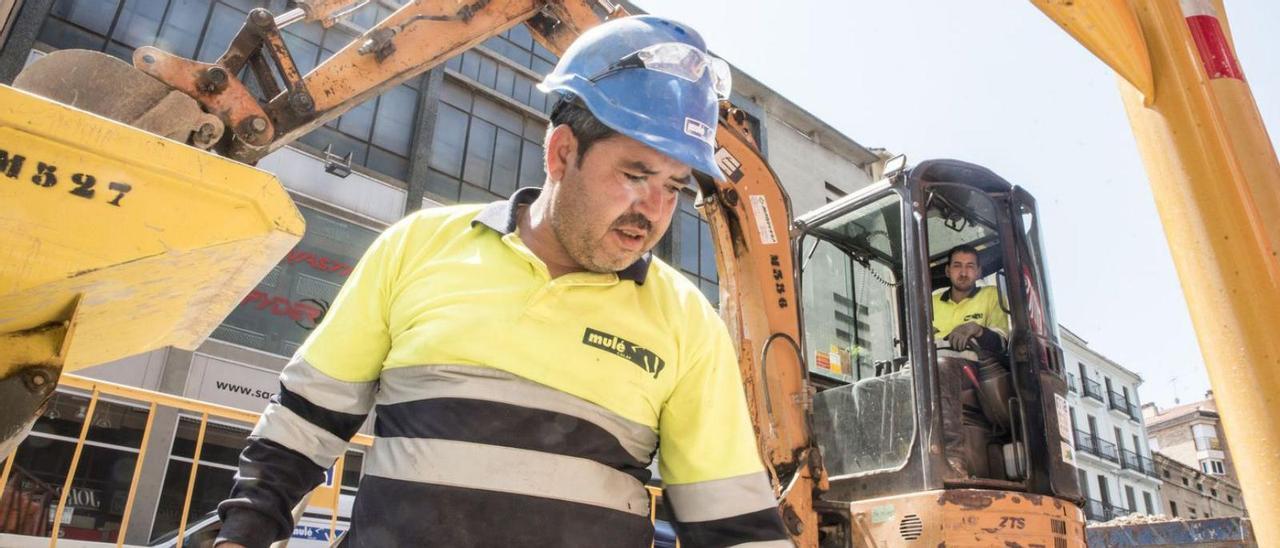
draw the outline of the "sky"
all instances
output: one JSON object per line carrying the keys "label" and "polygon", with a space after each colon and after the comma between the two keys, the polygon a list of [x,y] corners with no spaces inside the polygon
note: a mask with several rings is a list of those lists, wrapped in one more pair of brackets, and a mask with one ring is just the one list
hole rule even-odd
{"label": "sky", "polygon": [[[911,163],[930,158],[954,158],[982,164],[1036,195],[1043,222],[1058,321],[1089,342],[1089,347],[1143,376],[1140,398],[1164,406],[1201,399],[1210,385],[1139,154],[1117,90],[1115,74],[1025,0],[958,2],[950,0],[787,0],[636,0],[645,11],[681,20],[699,30],[715,53],[863,145],[906,154]],[[1274,144],[1280,128],[1280,37],[1273,29],[1280,21],[1280,3],[1273,0],[1227,0],[1226,6],[1239,57]]]}

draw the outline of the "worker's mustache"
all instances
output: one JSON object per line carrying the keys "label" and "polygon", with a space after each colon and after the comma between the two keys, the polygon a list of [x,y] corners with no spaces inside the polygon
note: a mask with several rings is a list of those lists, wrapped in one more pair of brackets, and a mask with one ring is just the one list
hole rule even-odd
{"label": "worker's mustache", "polygon": [[643,230],[647,232],[652,229],[653,223],[646,217],[643,214],[636,212],[621,215],[613,224],[613,228],[618,228],[631,227]]}

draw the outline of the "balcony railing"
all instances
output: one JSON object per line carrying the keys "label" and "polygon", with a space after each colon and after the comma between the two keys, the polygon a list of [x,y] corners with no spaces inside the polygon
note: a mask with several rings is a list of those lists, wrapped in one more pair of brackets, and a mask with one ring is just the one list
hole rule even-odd
{"label": "balcony railing", "polygon": [[1129,413],[1130,419],[1141,424],[1142,420],[1142,415],[1141,410],[1136,403],[1131,402],[1129,405]]}
{"label": "balcony railing", "polygon": [[1098,451],[1095,454],[1105,459],[1116,463],[1120,462],[1119,454],[1116,444],[1100,439],[1095,439],[1094,442]]}
{"label": "balcony railing", "polygon": [[1094,499],[1088,499],[1085,504],[1084,509],[1087,519],[1091,521],[1106,521],[1120,517],[1129,515],[1132,511],[1126,508]]}
{"label": "balcony railing", "polygon": [[1087,432],[1080,430],[1074,430],[1077,451],[1096,454],[1096,446],[1094,442],[1094,438]]}
{"label": "balcony railing", "polygon": [[1082,382],[1085,396],[1093,398],[1100,402],[1104,401],[1102,386],[1096,381],[1088,379],[1083,379]]}
{"label": "balcony railing", "polygon": [[1128,415],[1129,411],[1129,405],[1128,398],[1121,393],[1113,391],[1109,391],[1109,408]]}
{"label": "balcony railing", "polygon": [[1121,450],[1121,468],[1126,469],[1133,470],[1138,472],[1142,472],[1142,468],[1141,457],[1135,452],[1127,450]]}
{"label": "balcony railing", "polygon": [[1087,519],[1091,521],[1108,521],[1106,507],[1103,502],[1093,499],[1087,500],[1084,508]]}
{"label": "balcony railing", "polygon": [[1198,451],[1215,450],[1222,450],[1222,447],[1220,439],[1216,437],[1195,437],[1195,446]]}
{"label": "balcony railing", "polygon": [[1111,505],[1106,508],[1107,512],[1107,519],[1109,520],[1121,517],[1126,516],[1132,513],[1132,510],[1118,505]]}

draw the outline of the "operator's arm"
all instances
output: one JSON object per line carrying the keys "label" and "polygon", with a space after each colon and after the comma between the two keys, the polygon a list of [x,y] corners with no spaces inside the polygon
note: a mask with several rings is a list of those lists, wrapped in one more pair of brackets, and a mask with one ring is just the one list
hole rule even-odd
{"label": "operator's arm", "polygon": [[792,547],[783,526],[774,493],[759,458],[735,355],[725,327],[708,305],[704,311],[691,327],[693,346],[684,352],[687,368],[682,365],[676,387],[662,409],[659,426],[660,442],[660,470],[665,486],[665,495],[676,521],[675,525],[683,547],[730,546],[749,543],[755,548]]}
{"label": "operator's arm", "polygon": [[981,347],[994,351],[1003,351],[1007,346],[1009,327],[1009,317],[1002,307],[1000,301],[1000,290],[996,287],[982,288],[983,295],[981,295],[985,304],[984,319],[983,325],[984,329],[983,333],[978,336],[978,342]]}
{"label": "operator's arm", "polygon": [[228,499],[219,504],[218,511],[224,523],[217,542],[228,541],[255,548],[289,537],[293,527],[291,511],[301,498],[324,479],[324,473],[346,449],[349,440],[361,427],[372,406],[376,382],[390,344],[387,320],[387,305],[394,276],[403,223],[386,231],[368,250],[342,288],[325,317],[282,371],[280,392],[271,401],[250,436],[249,444],[241,454],[239,471]]}

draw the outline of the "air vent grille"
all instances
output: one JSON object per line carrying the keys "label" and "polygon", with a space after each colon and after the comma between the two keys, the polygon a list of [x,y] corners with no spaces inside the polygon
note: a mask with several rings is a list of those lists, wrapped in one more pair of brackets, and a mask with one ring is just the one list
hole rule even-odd
{"label": "air vent grille", "polygon": [[903,540],[911,541],[919,539],[922,535],[923,531],[923,523],[920,517],[915,514],[907,514],[901,521],[899,527],[900,534]]}

